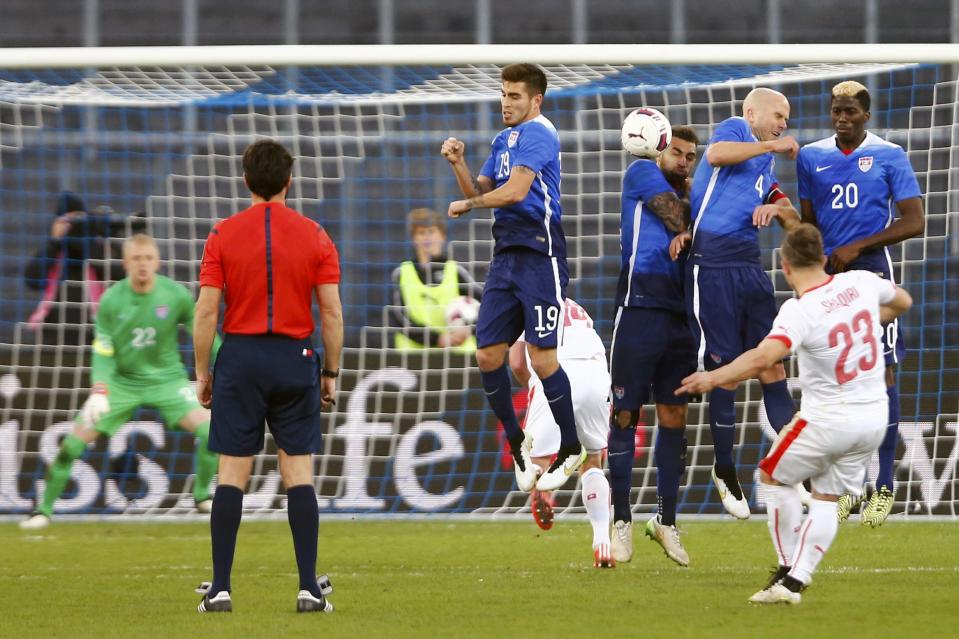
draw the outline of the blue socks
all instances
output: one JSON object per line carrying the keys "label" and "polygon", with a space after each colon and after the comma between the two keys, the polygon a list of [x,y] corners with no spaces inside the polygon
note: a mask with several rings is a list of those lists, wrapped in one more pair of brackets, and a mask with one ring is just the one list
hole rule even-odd
{"label": "blue socks", "polygon": [[632,479],[633,461],[635,450],[635,427],[629,428],[621,428],[613,422],[611,427],[607,453],[613,506],[613,521],[619,521],[632,522],[630,499]]}
{"label": "blue socks", "polygon": [[524,435],[519,425],[512,403],[512,385],[508,367],[505,363],[502,367],[490,372],[480,372],[487,400],[495,415],[503,425],[506,436],[514,450],[518,450],[518,446],[522,443]]}
{"label": "blue socks", "polygon": [[684,437],[684,429],[678,429],[658,427],[654,453],[655,462],[657,469],[657,487],[660,521],[663,525],[675,525],[677,499],[682,475],[685,470],[685,453],[686,443]]}
{"label": "blue socks", "polygon": [[560,429],[561,436],[560,449],[567,449],[571,447],[579,448],[574,415],[571,389],[568,377],[564,370],[560,367],[550,376],[541,380],[546,398],[556,423]]}
{"label": "blue socks", "polygon": [[318,537],[318,508],[315,489],[312,484],[302,484],[287,489],[288,505],[288,519],[293,538],[295,555],[299,574],[299,590],[306,590],[319,599],[321,593],[316,581],[316,568]]}
{"label": "blue socks", "polygon": [[210,524],[212,545],[213,575],[212,588],[208,594],[211,598],[222,591],[230,591],[230,580],[238,530],[242,513],[243,492],[240,488],[229,485],[218,485],[213,500]]}
{"label": "blue socks", "polygon": [[733,469],[735,465],[732,456],[732,452],[735,436],[735,391],[716,387],[710,393],[709,399],[710,419],[710,430],[712,435],[715,460],[714,464],[717,468],[728,469]]}
{"label": "blue socks", "polygon": [[876,489],[884,486],[890,490],[894,491],[894,469],[895,455],[898,442],[898,428],[900,417],[900,410],[898,390],[897,385],[887,387],[887,393],[889,400],[889,414],[886,434],[878,450],[879,464],[879,471],[876,482]]}
{"label": "blue socks", "polygon": [[769,421],[775,432],[779,433],[785,425],[791,421],[796,411],[794,403],[788,389],[786,379],[767,384],[761,384],[763,395],[763,401]]}

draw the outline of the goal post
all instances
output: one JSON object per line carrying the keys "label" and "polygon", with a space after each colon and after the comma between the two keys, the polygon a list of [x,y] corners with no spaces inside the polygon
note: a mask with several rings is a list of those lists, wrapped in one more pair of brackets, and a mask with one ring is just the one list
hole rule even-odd
{"label": "goal post", "polygon": [[[959,177],[957,69],[959,45],[473,45],[166,47],[63,49],[3,49],[0,74],[0,515],[28,512],[89,385],[89,330],[97,299],[90,269],[109,281],[120,277],[116,240],[135,229],[146,228],[159,241],[163,272],[196,291],[202,246],[214,222],[248,206],[239,160],[247,143],[272,136],[296,155],[290,205],[322,223],[340,248],[347,343],[336,410],[324,416],[324,451],[315,460],[316,483],[323,512],[361,514],[403,513],[526,516],[527,498],[516,490],[502,434],[486,404],[473,357],[452,350],[404,351],[394,348],[393,269],[412,254],[405,216],[416,207],[443,210],[459,191],[438,146],[450,134],[466,141],[469,164],[478,171],[501,124],[496,113],[501,65],[526,60],[544,65],[550,86],[542,110],[557,124],[562,144],[562,204],[571,275],[568,294],[587,309],[608,346],[619,265],[619,188],[629,159],[619,147],[619,126],[628,111],[643,104],[661,110],[674,125],[691,125],[704,142],[719,122],[740,112],[742,98],[754,86],[773,86],[787,95],[791,104],[789,131],[803,144],[829,136],[829,89],[844,78],[862,80],[874,96],[870,130],[906,149],[922,188],[927,218],[926,234],[892,249],[896,275],[917,302],[903,320],[908,356],[898,372],[902,406],[901,439],[897,453],[896,513],[956,517],[959,500],[957,428],[959,405]],[[164,430],[159,414],[145,408],[111,442],[99,441],[78,463],[57,512],[87,514],[144,513],[164,517],[190,513],[192,440],[182,432]],[[81,257],[80,279],[30,275],[31,259],[46,243],[58,200],[66,190],[76,194],[91,212],[113,211],[95,239],[102,251]],[[679,506],[680,516],[722,513],[709,477],[712,455],[706,405],[692,404],[687,435],[689,449]],[[755,508],[764,505],[753,471],[772,440],[756,382],[741,385],[737,398],[737,460],[744,489]],[[492,252],[489,210],[447,223],[450,255],[482,283]],[[654,412],[647,406],[636,442],[632,499],[637,513],[655,510]],[[286,506],[276,466],[276,448],[271,438],[257,459],[245,507],[267,514]],[[775,255],[778,230],[761,232],[762,258],[782,301],[790,296]],[[557,496],[560,515],[584,512],[572,481]],[[795,199],[795,164],[779,159],[776,170],[784,190]],[[515,403],[522,412],[526,393],[514,386]],[[183,336],[184,362],[193,364],[189,340]]]}

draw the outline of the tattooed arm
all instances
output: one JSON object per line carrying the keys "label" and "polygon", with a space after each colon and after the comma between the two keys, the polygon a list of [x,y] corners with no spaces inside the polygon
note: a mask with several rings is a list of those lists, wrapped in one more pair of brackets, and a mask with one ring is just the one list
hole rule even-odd
{"label": "tattooed arm", "polygon": [[653,213],[662,220],[666,227],[674,233],[680,233],[688,228],[690,217],[690,205],[688,200],[680,199],[672,190],[658,194],[645,203]]}

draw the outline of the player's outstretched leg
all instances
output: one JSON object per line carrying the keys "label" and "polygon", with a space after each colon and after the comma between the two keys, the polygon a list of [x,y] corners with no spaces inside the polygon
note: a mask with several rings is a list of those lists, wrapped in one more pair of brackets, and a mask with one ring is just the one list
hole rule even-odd
{"label": "player's outstretched leg", "polygon": [[[611,421],[607,455],[610,474],[613,509],[613,529],[611,537],[611,548],[614,559],[618,562],[630,562],[633,553],[632,536],[631,490],[633,462],[635,451],[635,424],[632,420],[632,413],[638,415],[638,411],[626,411],[620,410],[614,412]],[[624,419],[625,427],[621,427],[618,417],[628,413]]]}
{"label": "player's outstretched leg", "polygon": [[667,557],[684,567],[689,565],[689,557],[680,540],[680,533],[676,526],[676,511],[679,487],[685,468],[686,441],[684,437],[684,428],[669,428],[661,426],[657,431],[654,455],[657,472],[658,514],[648,521],[645,528],[645,534],[662,547]]}
{"label": "player's outstretched leg", "polygon": [[793,486],[777,485],[768,482],[768,478],[762,477],[767,509],[767,521],[770,535],[777,558],[778,566],[763,589],[754,594],[749,600],[752,603],[781,603],[796,604],[801,602],[800,592],[802,585],[789,575],[792,568],[793,555],[797,548],[799,523],[802,519],[802,505],[799,495]]}
{"label": "player's outstretched leg", "polygon": [[717,387],[710,392],[709,402],[710,410],[710,428],[713,440],[715,461],[712,473],[712,478],[724,507],[730,514],[739,519],[748,519],[750,512],[736,473],[732,452],[735,436],[735,391]]}
{"label": "player's outstretched leg", "polygon": [[208,418],[196,428],[195,432],[196,442],[196,447],[194,459],[194,466],[195,480],[193,488],[193,494],[196,507],[200,512],[209,513],[212,509],[212,498],[210,492],[210,485],[217,470],[218,462],[218,455],[208,450],[210,422]]}
{"label": "player's outstretched leg", "polygon": [[55,502],[63,492],[70,478],[72,466],[75,460],[82,456],[88,444],[74,434],[68,434],[62,442],[58,454],[48,468],[45,478],[45,488],[41,501],[30,517],[20,523],[20,528],[26,530],[33,530],[45,528],[49,523]]}
{"label": "player's outstretched leg", "polygon": [[898,444],[898,430],[900,413],[898,390],[896,385],[887,386],[887,392],[889,403],[889,418],[885,436],[878,450],[879,466],[879,472],[876,482],[876,489],[862,510],[861,517],[861,524],[876,527],[882,525],[890,513],[894,504],[894,466],[896,449]]}
{"label": "player's outstretched leg", "polygon": [[512,404],[512,387],[509,369],[505,361],[499,367],[489,371],[483,370],[484,366],[498,358],[502,362],[502,355],[490,355],[485,348],[477,352],[477,357],[481,370],[481,376],[487,401],[496,416],[503,425],[514,461],[514,468],[519,489],[527,493],[535,486],[537,477],[531,457],[532,439],[521,429]]}
{"label": "player's outstretched leg", "polygon": [[608,568],[615,567],[615,560],[611,554],[610,533],[610,488],[608,480],[602,470],[598,467],[600,454],[590,456],[590,466],[582,475],[582,497],[592,529],[592,547],[595,567]]}

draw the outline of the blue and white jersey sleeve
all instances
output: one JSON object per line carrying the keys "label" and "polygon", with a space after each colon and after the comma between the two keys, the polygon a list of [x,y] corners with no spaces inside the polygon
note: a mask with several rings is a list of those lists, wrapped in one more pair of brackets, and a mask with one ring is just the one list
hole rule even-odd
{"label": "blue and white jersey sleeve", "polygon": [[896,146],[885,153],[888,158],[888,166],[884,174],[888,185],[892,201],[896,203],[915,197],[921,197],[921,191],[914,171],[906,153],[901,147]]}
{"label": "blue and white jersey sleeve", "polygon": [[515,150],[511,159],[511,166],[524,166],[539,174],[550,161],[556,159],[558,152],[558,146],[555,134],[542,125],[527,126],[515,129],[519,134],[515,141]]}

